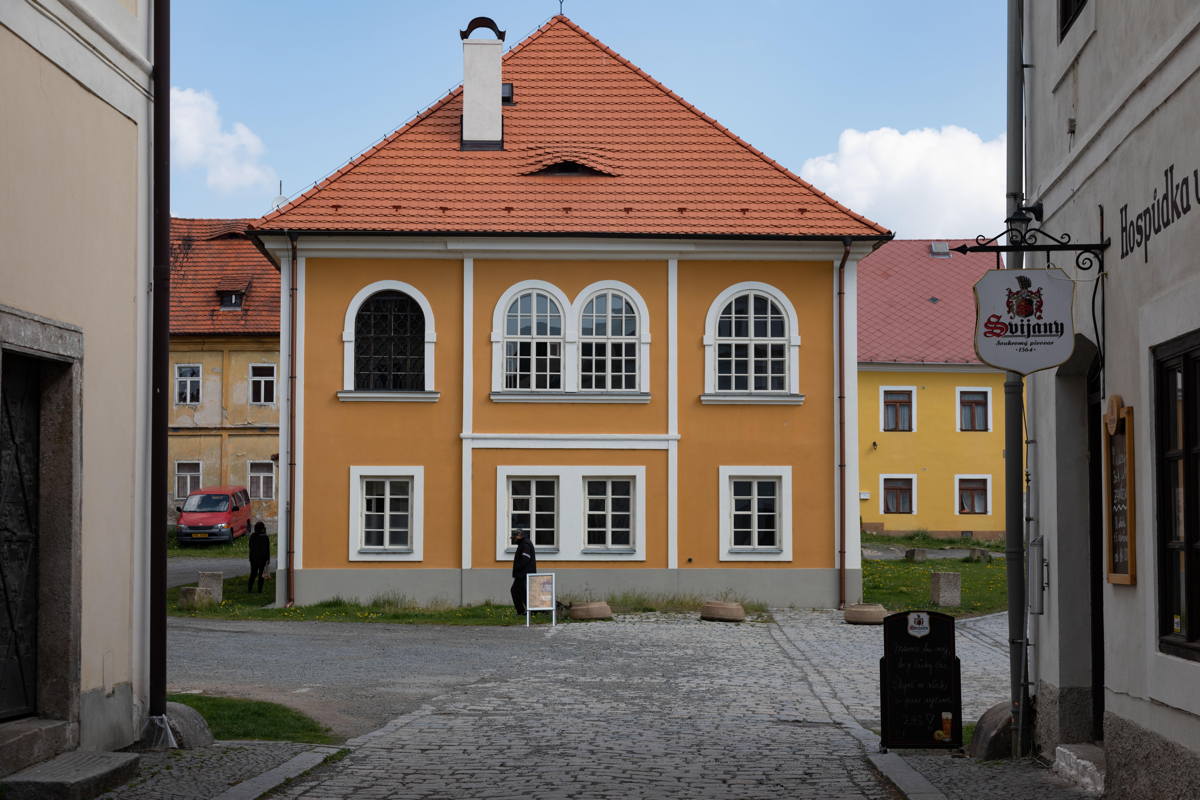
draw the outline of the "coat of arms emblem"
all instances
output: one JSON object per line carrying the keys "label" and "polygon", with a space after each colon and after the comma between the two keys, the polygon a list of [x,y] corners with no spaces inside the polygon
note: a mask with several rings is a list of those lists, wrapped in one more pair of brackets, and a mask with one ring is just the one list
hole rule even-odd
{"label": "coat of arms emblem", "polygon": [[1018,290],[1007,290],[1006,306],[1010,317],[1028,318],[1032,316],[1042,320],[1043,304],[1042,289],[1033,290],[1031,280],[1025,276],[1017,276]]}

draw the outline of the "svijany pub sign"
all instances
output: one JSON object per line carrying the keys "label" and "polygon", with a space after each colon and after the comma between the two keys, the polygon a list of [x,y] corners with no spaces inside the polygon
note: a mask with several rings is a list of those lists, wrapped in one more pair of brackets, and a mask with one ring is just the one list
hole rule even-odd
{"label": "svijany pub sign", "polygon": [[981,361],[994,367],[1025,375],[1059,365],[1069,359],[1073,351],[1075,334],[1073,311],[1074,281],[1064,272],[1057,268],[1030,270],[991,270],[975,284],[976,310],[975,350]]}

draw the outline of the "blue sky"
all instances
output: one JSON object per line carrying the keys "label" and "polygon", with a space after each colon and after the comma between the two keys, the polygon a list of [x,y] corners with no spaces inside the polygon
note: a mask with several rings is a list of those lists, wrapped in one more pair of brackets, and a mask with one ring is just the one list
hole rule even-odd
{"label": "blue sky", "polygon": [[[900,3],[887,0],[742,0],[736,3],[693,0],[566,0],[563,11],[582,27],[760,149],[846,204],[909,237],[971,236],[998,227],[1003,215],[1003,169],[1005,4],[1001,0]],[[281,178],[286,196],[301,192],[442,96],[462,79],[459,31],[475,15],[493,16],[513,46],[558,11],[558,0],[439,0],[433,2],[354,0],[177,0],[173,5],[173,130],[172,213],[181,216],[212,217],[256,216],[268,210]]]}

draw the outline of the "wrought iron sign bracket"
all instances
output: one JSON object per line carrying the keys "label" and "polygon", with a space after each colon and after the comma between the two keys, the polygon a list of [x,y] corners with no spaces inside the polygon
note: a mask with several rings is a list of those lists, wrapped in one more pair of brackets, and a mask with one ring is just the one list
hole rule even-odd
{"label": "wrought iron sign bracket", "polygon": [[[1104,252],[1111,244],[1111,239],[1107,238],[1095,243],[1073,243],[1069,234],[1064,233],[1061,237],[1056,237],[1040,228],[1033,227],[1026,229],[1011,227],[989,240],[982,235],[976,237],[976,245],[964,244],[950,249],[960,253],[985,252],[1000,254],[1009,252],[1030,253],[1035,252],[1040,253],[1075,252],[1075,265],[1078,269],[1086,271],[1098,266],[1099,272],[1104,273]],[[1006,243],[997,244],[1002,238]]]}

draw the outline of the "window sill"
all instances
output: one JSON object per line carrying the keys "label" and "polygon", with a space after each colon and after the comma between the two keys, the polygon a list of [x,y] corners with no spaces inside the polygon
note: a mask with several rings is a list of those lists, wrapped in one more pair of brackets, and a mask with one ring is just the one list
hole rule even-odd
{"label": "window sill", "polygon": [[[559,548],[545,546],[539,547],[535,545],[535,557],[539,555],[546,554],[555,555],[559,553]],[[508,555],[513,555],[517,552],[516,548],[510,546],[503,551]]]}
{"label": "window sill", "polygon": [[412,555],[415,551],[410,547],[408,548],[359,548],[357,552],[361,555],[367,556],[372,555]]}
{"label": "window sill", "polygon": [[766,555],[775,556],[782,555],[784,549],[780,548],[749,548],[731,547],[728,553],[740,555]]}
{"label": "window sill", "polygon": [[724,392],[720,393],[707,393],[700,395],[701,404],[728,405],[747,405],[751,404],[772,405],[803,405],[807,396],[801,394],[779,393],[755,393]]}
{"label": "window sill", "polygon": [[590,555],[633,555],[637,552],[635,548],[583,548],[580,553]]}
{"label": "window sill", "polygon": [[390,392],[368,391],[352,391],[344,390],[337,392],[338,399],[343,402],[437,402],[440,398],[440,393],[435,391],[425,392]]}
{"label": "window sill", "polygon": [[651,398],[649,393],[624,392],[533,392],[503,391],[505,392],[490,392],[490,401],[498,403],[568,403],[591,404],[648,404]]}
{"label": "window sill", "polygon": [[1200,642],[1188,642],[1182,636],[1174,634],[1159,637],[1159,651],[1165,654],[1192,661],[1200,661]]}

